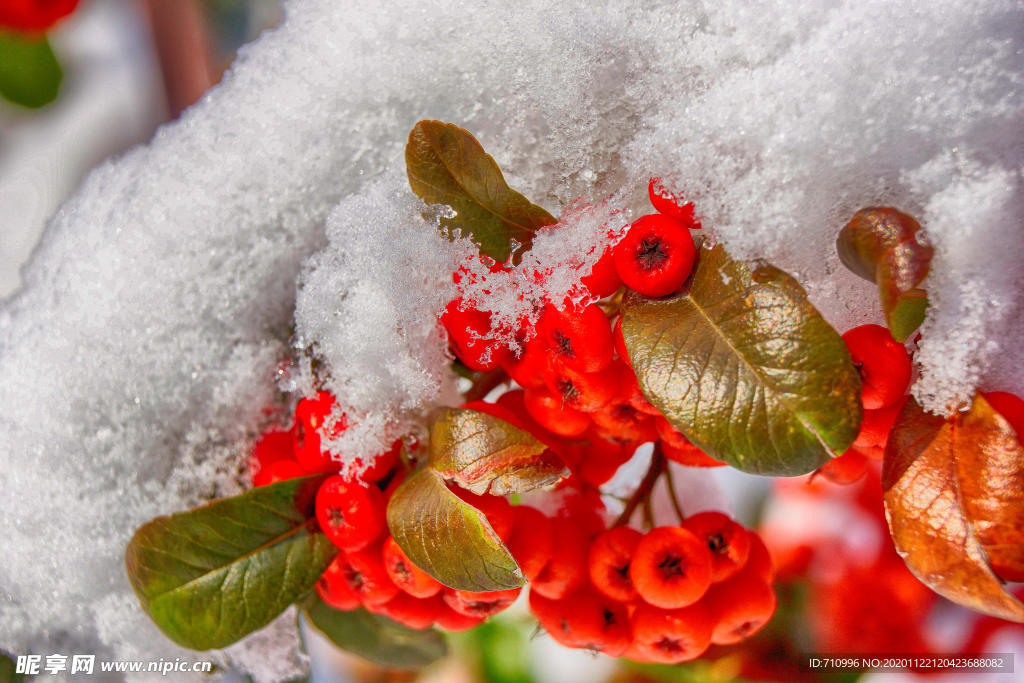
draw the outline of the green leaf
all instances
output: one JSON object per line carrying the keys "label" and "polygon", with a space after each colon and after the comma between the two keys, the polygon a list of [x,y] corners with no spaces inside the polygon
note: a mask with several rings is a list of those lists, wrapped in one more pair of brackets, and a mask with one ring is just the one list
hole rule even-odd
{"label": "green leaf", "polygon": [[361,608],[351,611],[336,610],[315,597],[305,612],[308,624],[339,648],[357,655],[376,665],[389,668],[412,669],[423,667],[445,656],[448,652],[446,641],[442,634],[432,629],[417,630],[409,628],[383,616],[372,614]]}
{"label": "green leaf", "polygon": [[56,98],[63,76],[61,68],[47,39],[3,31],[0,31],[0,95],[11,102],[28,108],[38,108],[48,104]]}
{"label": "green leaf", "polygon": [[440,475],[429,467],[414,473],[396,489],[387,507],[388,526],[394,539],[414,564],[446,586],[461,590],[480,592],[515,588],[523,585],[523,576],[517,564],[481,511],[460,499],[446,487]]}
{"label": "green leaf", "polygon": [[860,379],[842,339],[807,300],[806,292],[791,276],[772,266],[762,265],[753,270],[730,258],[721,247],[701,248],[688,290],[670,298],[651,300],[631,292],[622,301],[622,331],[631,361],[645,397],[705,453],[748,473],[790,476],[811,472],[850,446],[857,434],[861,418]]}
{"label": "green leaf", "polygon": [[482,253],[504,264],[512,253],[513,240],[523,245],[514,255],[514,262],[518,263],[523,253],[531,247],[534,232],[541,227],[558,222],[553,216],[508,186],[496,162],[469,132],[452,124],[435,121],[419,121],[411,131],[405,153],[409,183],[413,191],[429,204],[442,204],[453,208],[455,216],[441,219],[441,224],[450,230],[458,230],[472,238]]}
{"label": "green leaf", "polygon": [[23,683],[26,679],[25,674],[16,673],[17,670],[16,663],[13,657],[1,651],[0,652],[0,683]]}
{"label": "green leaf", "polygon": [[316,526],[313,503],[316,491],[324,476],[318,475],[285,481],[251,490],[237,497],[219,500],[187,512],[158,518],[141,527],[132,538],[125,553],[129,580],[144,609],[170,639],[185,647],[201,650],[225,647],[265,625],[311,589],[337,551]]}
{"label": "green leaf", "polygon": [[532,435],[501,419],[479,411],[467,409],[442,409],[433,421],[430,430],[431,467],[444,477],[477,494],[506,495],[520,493],[554,484],[569,474],[562,460]]}
{"label": "green leaf", "polygon": [[920,226],[914,218],[893,208],[883,207],[868,207],[857,212],[848,224],[841,230],[837,240],[837,250],[843,264],[857,275],[877,284],[883,311],[891,334],[897,341],[904,342],[923,322],[928,305],[927,294],[919,287],[928,273],[934,251],[932,247],[922,242],[923,235]]}

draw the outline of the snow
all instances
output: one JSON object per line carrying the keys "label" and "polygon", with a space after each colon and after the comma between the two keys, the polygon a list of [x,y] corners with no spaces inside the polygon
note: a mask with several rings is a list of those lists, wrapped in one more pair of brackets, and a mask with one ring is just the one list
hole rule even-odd
{"label": "snow", "polygon": [[[134,658],[182,656],[139,612],[123,574],[123,548],[134,529],[147,520],[244,487],[241,459],[285,388],[286,402],[311,391],[310,357],[323,361],[324,379],[354,416],[355,426],[335,445],[347,456],[376,449],[418,413],[450,398],[453,384],[431,314],[452,295],[449,273],[470,254],[468,244],[442,242],[405,185],[402,150],[412,124],[426,118],[453,121],[471,130],[502,167],[511,186],[554,213],[571,217],[537,239],[533,254],[586,268],[613,237],[602,232],[646,211],[646,179],[652,174],[696,201],[703,224],[738,257],[766,259],[795,274],[838,329],[879,319],[874,289],[839,266],[834,236],[857,208],[891,204],[920,217],[937,254],[928,286],[933,302],[919,356],[924,365],[915,393],[931,408],[944,410],[979,385],[1024,393],[1024,377],[1014,352],[1020,329],[1021,196],[1021,6],[997,1],[742,3],[500,3],[402,2],[342,7],[332,0],[292,0],[283,26],[246,48],[222,84],[150,143],[96,169],[54,217],[24,274],[24,288],[0,308],[0,556],[0,642],[14,651],[48,653],[64,646]],[[299,668],[292,629],[278,628],[214,656],[267,680],[280,680]],[[493,292],[480,302],[512,322],[529,308],[517,295],[534,289],[514,275],[486,283]],[[558,292],[571,292],[579,271],[553,283]]]}

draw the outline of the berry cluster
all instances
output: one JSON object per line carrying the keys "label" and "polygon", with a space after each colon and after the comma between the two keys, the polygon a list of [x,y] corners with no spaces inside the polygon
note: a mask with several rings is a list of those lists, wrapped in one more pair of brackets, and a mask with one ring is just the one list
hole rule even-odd
{"label": "berry cluster", "polygon": [[545,630],[562,645],[650,662],[677,663],[697,658],[713,643],[725,645],[741,641],[761,628],[774,613],[776,602],[770,557],[759,537],[719,512],[703,512],[684,519],[678,526],[660,526],[643,533],[627,526],[615,526],[588,537],[567,518],[557,518],[543,528],[557,534],[558,546],[548,563],[530,583],[529,607]]}
{"label": "berry cluster", "polygon": [[27,32],[34,33],[47,31],[61,19],[70,14],[76,9],[79,0],[6,0],[0,6],[0,28],[6,28],[21,32]]}
{"label": "berry cluster", "polygon": [[[509,385],[496,399],[471,401],[462,407],[490,414],[530,433],[561,458],[572,474],[560,483],[552,515],[490,495],[476,495],[452,486],[452,491],[482,512],[518,564],[529,585],[529,607],[543,627],[561,644],[651,662],[680,662],[700,656],[711,643],[728,644],[742,640],[766,624],[776,607],[771,560],[759,537],[719,512],[705,512],[681,519],[678,526],[656,526],[651,518],[646,533],[628,526],[632,511],[650,495],[654,479],[668,475],[665,459],[702,468],[722,465],[693,445],[643,396],[625,350],[615,299],[574,308],[545,302],[537,324],[521,326],[517,349],[489,339],[491,317],[460,299],[449,304],[442,317],[454,355],[469,369],[498,379],[488,389]],[[415,628],[469,629],[511,605],[521,589],[473,593],[448,588],[414,565],[387,531],[385,511],[389,497],[408,472],[399,444],[350,477],[321,445],[321,434],[337,434],[348,426],[344,418],[328,424],[335,398],[323,391],[316,398],[299,401],[291,430],[265,434],[253,456],[254,484],[262,485],[305,474],[328,473],[315,498],[318,526],[340,551],[317,583],[317,592],[327,604],[343,611],[363,607]],[[592,300],[606,299],[625,286],[647,296],[664,296],[681,289],[691,273],[696,253],[690,229],[698,228],[690,205],[669,196],[652,180],[650,198],[661,213],[640,217],[582,280]],[[618,521],[608,526],[600,489],[644,443],[656,444],[651,470]],[[456,272],[456,283],[468,273]]]}

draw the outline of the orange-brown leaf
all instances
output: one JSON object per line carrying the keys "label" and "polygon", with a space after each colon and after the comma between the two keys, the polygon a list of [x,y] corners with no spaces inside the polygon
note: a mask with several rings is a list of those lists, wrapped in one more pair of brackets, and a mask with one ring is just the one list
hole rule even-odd
{"label": "orange-brown leaf", "polygon": [[928,414],[911,398],[895,422],[887,447],[883,471],[884,502],[894,544],[910,569],[929,587],[956,603],[1002,618],[1024,623],[1024,606],[1004,589],[1002,577],[1011,578],[1024,570],[1024,449],[1011,426],[979,395],[968,410],[946,418]]}

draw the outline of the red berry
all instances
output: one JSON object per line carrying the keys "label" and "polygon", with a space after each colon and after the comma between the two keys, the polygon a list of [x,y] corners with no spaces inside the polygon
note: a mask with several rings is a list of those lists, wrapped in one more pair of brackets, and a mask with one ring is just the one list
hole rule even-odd
{"label": "red berry", "polygon": [[295,478],[306,476],[308,474],[295,460],[280,460],[272,463],[267,467],[254,474],[253,481],[255,487],[264,486]]}
{"label": "red berry", "polygon": [[34,33],[47,31],[61,19],[75,11],[79,0],[5,0],[0,6],[0,27],[11,29],[15,31]]}
{"label": "red berry", "polygon": [[544,347],[543,341],[536,337],[524,344],[522,349],[517,358],[509,354],[502,367],[516,383],[526,389],[544,387],[544,375],[547,371],[549,359]]}
{"label": "red berry", "polygon": [[696,602],[707,590],[711,582],[712,568],[710,551],[705,543],[690,531],[677,527],[658,527],[648,532],[638,543],[629,569],[630,577],[639,595],[649,604],[667,609],[680,608]]}
{"label": "red berry", "polygon": [[683,221],[691,229],[701,229],[701,224],[695,219],[693,203],[685,201],[681,195],[674,194],[667,190],[659,177],[651,177],[649,183],[648,191],[652,206],[661,214],[674,217]]}
{"label": "red berry", "polygon": [[391,581],[383,565],[381,544],[375,544],[361,550],[345,552],[344,556],[348,566],[344,573],[345,580],[354,593],[358,595],[363,605],[377,605],[385,603],[394,598],[401,590]]}
{"label": "red berry", "polygon": [[443,605],[439,598],[419,599],[400,591],[396,596],[384,604],[376,605],[368,605],[366,610],[385,616],[410,628],[417,629],[426,629],[433,625]]}
{"label": "red berry", "polygon": [[996,411],[1007,421],[1017,434],[1019,440],[1024,441],[1024,400],[1009,392],[983,392],[982,396],[990,405]]}
{"label": "red berry", "polygon": [[507,609],[519,596],[521,588],[484,592],[473,592],[449,589],[445,589],[443,596],[444,602],[453,610],[466,616],[487,618]]}
{"label": "red berry", "polygon": [[741,572],[744,574],[750,574],[758,577],[766,583],[770,583],[774,581],[775,577],[775,571],[770,554],[762,539],[757,533],[747,530],[750,537],[750,548],[747,561]]}
{"label": "red berry", "polygon": [[868,460],[858,449],[851,447],[840,456],[831,459],[818,469],[814,474],[820,474],[833,483],[843,485],[850,484],[858,480],[865,474],[868,464]]}
{"label": "red berry", "polygon": [[398,463],[403,442],[399,439],[394,442],[391,448],[370,460],[368,465],[363,467],[360,457],[355,459],[354,464],[358,471],[358,479],[368,483],[381,481],[391,472]]}
{"label": "red berry", "polygon": [[503,497],[486,494],[480,495],[454,486],[451,490],[461,499],[483,513],[492,528],[502,542],[506,541],[511,535],[515,521],[515,514],[513,506]]}
{"label": "red berry", "polygon": [[468,616],[451,609],[438,595],[438,598],[441,602],[436,618],[435,625],[438,627],[447,631],[458,632],[468,630],[477,626],[485,621],[486,617],[478,617]]}
{"label": "red berry", "polygon": [[692,467],[720,467],[726,464],[713,458],[705,453],[696,446],[689,444],[680,448],[676,448],[662,441],[661,449],[663,453],[668,459],[685,466]]}
{"label": "red berry", "polygon": [[293,437],[290,431],[269,431],[264,433],[254,447],[251,459],[253,472],[256,473],[273,463],[283,460],[294,460]]}
{"label": "red berry", "polygon": [[618,371],[612,364],[597,373],[580,373],[566,366],[555,365],[545,375],[545,381],[549,389],[556,395],[561,397],[562,405],[581,412],[592,413],[602,409],[615,395],[618,388]]}
{"label": "red berry", "polygon": [[862,402],[865,409],[878,409],[894,404],[905,394],[911,379],[911,361],[904,345],[894,340],[887,329],[879,325],[865,324],[847,331],[842,337],[848,348],[854,364],[862,378]]}
{"label": "red berry", "polygon": [[519,566],[527,581],[533,581],[545,568],[552,557],[555,542],[552,521],[541,512],[532,507],[520,505],[515,507],[515,523],[507,544],[507,548]]}
{"label": "red berry", "polygon": [[713,618],[708,609],[700,602],[685,608],[668,610],[644,604],[638,606],[632,618],[634,640],[632,650],[641,655],[645,661],[669,664],[676,664],[694,659],[703,654],[710,644],[713,626]]}
{"label": "red berry", "polygon": [[624,284],[631,289],[645,296],[658,297],[668,295],[680,289],[689,276],[696,257],[696,249],[686,223],[669,216],[653,214],[642,217],[632,224],[624,238],[616,245],[614,253],[616,269]]}
{"label": "red berry", "polygon": [[348,480],[340,475],[334,475],[323,482],[317,492],[315,504],[317,521],[325,534],[334,545],[346,551],[353,551],[363,549],[378,538],[385,528],[385,505],[383,497],[377,488]]}
{"label": "red berry", "polygon": [[657,440],[657,434],[652,417],[637,410],[629,401],[622,398],[616,398],[601,410],[592,414],[592,420],[599,427],[602,434],[608,438],[622,442],[638,444]]}
{"label": "red berry", "polygon": [[[335,399],[329,392],[320,391],[316,399],[303,398],[296,407],[296,422],[294,433],[296,459],[309,474],[337,471],[341,465],[330,457],[330,452],[321,449],[321,429],[331,414]],[[332,428],[332,436],[336,436],[346,429],[347,425],[343,416]]]}
{"label": "red berry", "polygon": [[592,585],[605,596],[621,602],[628,602],[637,598],[637,593],[629,574],[630,565],[636,546],[643,536],[641,532],[628,527],[615,527],[598,535],[591,544],[588,556],[588,573]]}
{"label": "red berry", "polygon": [[623,285],[616,271],[612,249],[608,249],[597,262],[589,275],[582,278],[581,282],[594,297],[602,299],[615,293]]}
{"label": "red berry", "polygon": [[719,645],[728,645],[742,641],[759,630],[771,619],[777,604],[775,593],[771,585],[750,574],[744,572],[711,587],[702,602],[707,605],[712,614],[715,624],[712,634],[712,642]]}
{"label": "red berry", "polygon": [[711,553],[713,583],[722,581],[736,574],[747,563],[750,547],[750,535],[746,529],[721,512],[707,511],[690,516],[683,522],[682,526],[692,532],[706,543]]}
{"label": "red berry", "polygon": [[569,450],[578,449],[579,457],[576,466],[576,472],[582,480],[595,487],[599,487],[611,479],[622,465],[629,461],[635,449],[621,443],[605,439],[593,432],[587,443],[570,445]]}
{"label": "red berry", "polygon": [[558,518],[553,521],[553,536],[556,540],[551,558],[547,565],[531,584],[532,590],[549,599],[558,600],[570,594],[585,583],[587,574],[586,567],[588,547],[584,533],[576,523],[568,519]]}
{"label": "red berry", "polygon": [[577,436],[585,432],[590,425],[590,419],[587,414],[565,405],[563,398],[546,387],[527,390],[524,396],[524,404],[531,417],[546,429],[561,436]]}
{"label": "red berry", "polygon": [[611,329],[607,318],[602,310],[592,303],[579,312],[571,310],[561,311],[550,305],[546,306],[538,325],[538,337],[542,348],[553,360],[579,372],[598,372],[611,363],[613,355]]}
{"label": "red berry", "polygon": [[490,333],[491,328],[491,315],[471,307],[466,307],[462,299],[458,299],[449,303],[441,317],[441,321],[448,333],[454,350],[459,359],[470,369],[478,371],[488,371],[500,366],[509,356],[507,348],[496,342],[481,338]]}
{"label": "red berry", "polygon": [[360,606],[359,596],[352,589],[348,583],[347,577],[351,569],[343,553],[339,553],[328,566],[315,585],[316,590],[321,599],[329,605],[337,609],[346,611],[355,609]]}
{"label": "red berry", "polygon": [[531,590],[530,597],[530,606],[538,620],[553,639],[567,647],[585,649],[615,657],[620,656],[632,642],[632,632],[627,610],[623,605],[589,590],[584,589],[563,600],[554,601],[545,599]]}
{"label": "red berry", "polygon": [[662,415],[659,415],[654,417],[654,424],[657,432],[662,443],[678,449],[684,448],[690,444],[689,440],[678,430]]}
{"label": "red berry", "polygon": [[442,584],[412,563],[391,536],[387,536],[382,549],[382,559],[385,570],[393,583],[406,593],[417,598],[427,598],[438,594],[443,588]]}
{"label": "red berry", "polygon": [[858,451],[874,460],[882,460],[892,426],[908,397],[905,396],[892,405],[884,408],[874,410],[864,409],[859,434],[851,446]]}

